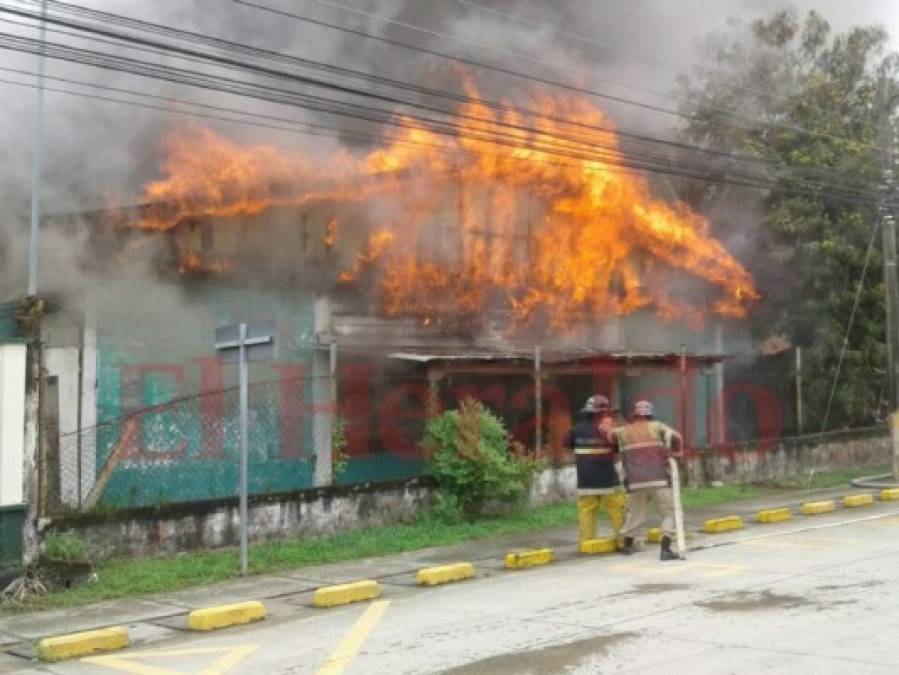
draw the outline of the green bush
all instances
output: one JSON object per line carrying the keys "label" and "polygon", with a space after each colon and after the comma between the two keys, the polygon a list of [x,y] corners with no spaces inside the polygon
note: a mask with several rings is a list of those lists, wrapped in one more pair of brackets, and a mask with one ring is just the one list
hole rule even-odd
{"label": "green bush", "polygon": [[87,563],[92,561],[94,552],[90,544],[76,533],[65,533],[49,532],[44,541],[44,549],[43,553],[45,557],[52,560],[77,563]]}
{"label": "green bush", "polygon": [[467,398],[461,402],[459,409],[445,412],[427,423],[423,445],[428,456],[430,472],[438,482],[440,492],[434,506],[435,515],[449,521],[475,517],[482,514],[486,502],[495,500],[509,504],[520,503],[528,494],[533,476],[539,468],[539,463],[529,457],[521,444],[511,442],[502,421],[475,399]]}

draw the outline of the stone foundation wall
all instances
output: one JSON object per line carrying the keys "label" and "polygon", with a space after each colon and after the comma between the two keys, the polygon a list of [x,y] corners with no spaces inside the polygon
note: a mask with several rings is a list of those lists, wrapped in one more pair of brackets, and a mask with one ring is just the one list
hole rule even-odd
{"label": "stone foundation wall", "polygon": [[[425,477],[411,480],[317,489],[250,500],[250,534],[251,541],[319,535],[373,526],[409,521],[428,507],[435,488],[433,481]],[[238,504],[236,499],[200,502],[114,513],[72,515],[54,519],[47,528],[60,532],[75,531],[108,555],[129,556],[150,556],[236,545],[238,532]],[[711,450],[695,451],[687,462],[687,483],[700,486],[716,480],[726,483],[755,483],[807,476],[813,464],[821,471],[855,467],[878,467],[889,463],[890,441],[885,429],[853,431],[827,434],[819,447],[817,436],[789,439],[766,444],[736,445]],[[535,505],[571,500],[576,496],[576,476],[573,464],[546,469],[538,475],[531,490],[530,501]]]}
{"label": "stone foundation wall", "polygon": [[[428,506],[434,487],[430,480],[412,479],[407,481],[312,490],[261,499],[251,499],[249,505],[249,537],[251,541],[325,534],[346,530],[408,521]],[[237,545],[238,537],[238,499],[200,502],[117,513],[72,515],[54,519],[48,528],[58,532],[76,532],[94,545],[105,555],[132,556],[151,556]]]}
{"label": "stone foundation wall", "polygon": [[761,483],[808,476],[813,467],[819,472],[852,468],[876,468],[890,464],[891,445],[887,429],[878,427],[869,429],[827,433],[822,437],[818,435],[788,438],[749,444],[736,444],[697,452],[688,461],[687,472],[689,485],[703,485],[715,481],[726,483]]}

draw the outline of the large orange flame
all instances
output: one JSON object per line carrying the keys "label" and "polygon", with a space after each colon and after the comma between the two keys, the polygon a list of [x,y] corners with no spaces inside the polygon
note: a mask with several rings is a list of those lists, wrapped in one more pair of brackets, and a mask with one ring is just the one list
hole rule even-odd
{"label": "large orange flame", "polygon": [[[669,204],[652,196],[647,179],[618,165],[621,155],[610,121],[589,100],[573,97],[538,97],[536,116],[526,116],[511,107],[501,114],[480,103],[474,85],[465,83],[471,102],[462,105],[455,121],[460,133],[450,140],[404,118],[402,132],[365,157],[312,162],[265,145],[239,146],[205,129],[176,132],[165,142],[164,179],[146,185],[145,198],[167,205],[161,216],[149,216],[141,225],[168,230],[187,218],[259,213],[274,205],[303,204],[317,199],[365,201],[373,197],[390,200],[391,222],[376,222],[367,250],[359,252],[356,264],[338,275],[339,282],[350,283],[369,273],[378,276],[384,311],[391,316],[475,315],[500,298],[519,321],[545,314],[556,327],[572,323],[572,317],[621,315],[646,307],[662,318],[699,326],[709,311],[725,317],[740,318],[758,297],[751,274],[711,235],[708,221],[681,203]],[[715,297],[701,304],[672,292],[683,276],[700,279]],[[335,247],[341,229],[336,220],[327,225],[325,246]],[[374,178],[362,189],[350,183],[349,176]]]}

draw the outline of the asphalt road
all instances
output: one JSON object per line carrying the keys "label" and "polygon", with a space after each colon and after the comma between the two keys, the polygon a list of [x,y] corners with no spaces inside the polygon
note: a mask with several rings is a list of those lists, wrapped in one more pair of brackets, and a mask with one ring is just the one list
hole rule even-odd
{"label": "asphalt road", "polygon": [[108,673],[267,673],[388,674],[449,672],[456,675],[582,673],[896,673],[899,669],[899,509],[884,504],[865,510],[845,510],[721,536],[728,544],[692,552],[687,561],[659,563],[655,546],[633,556],[582,557],[530,570],[507,572],[495,567],[480,570],[478,579],[427,590],[416,590],[413,579],[402,576],[385,585],[382,600],[330,610],[314,610],[284,601],[265,622],[205,635],[183,633],[111,655],[47,666],[23,663],[20,672]]}

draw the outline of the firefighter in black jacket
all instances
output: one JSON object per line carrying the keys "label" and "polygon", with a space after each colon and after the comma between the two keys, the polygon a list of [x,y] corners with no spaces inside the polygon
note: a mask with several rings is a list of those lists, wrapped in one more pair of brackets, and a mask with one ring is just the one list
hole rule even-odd
{"label": "firefighter in black jacket", "polygon": [[628,499],[621,486],[616,468],[616,457],[611,446],[610,434],[614,425],[614,412],[607,397],[595,394],[587,400],[581,411],[582,417],[575,425],[570,433],[567,445],[574,450],[577,476],[579,537],[581,542],[596,538],[598,509],[602,506],[607,511],[614,535],[617,539],[624,522]]}

